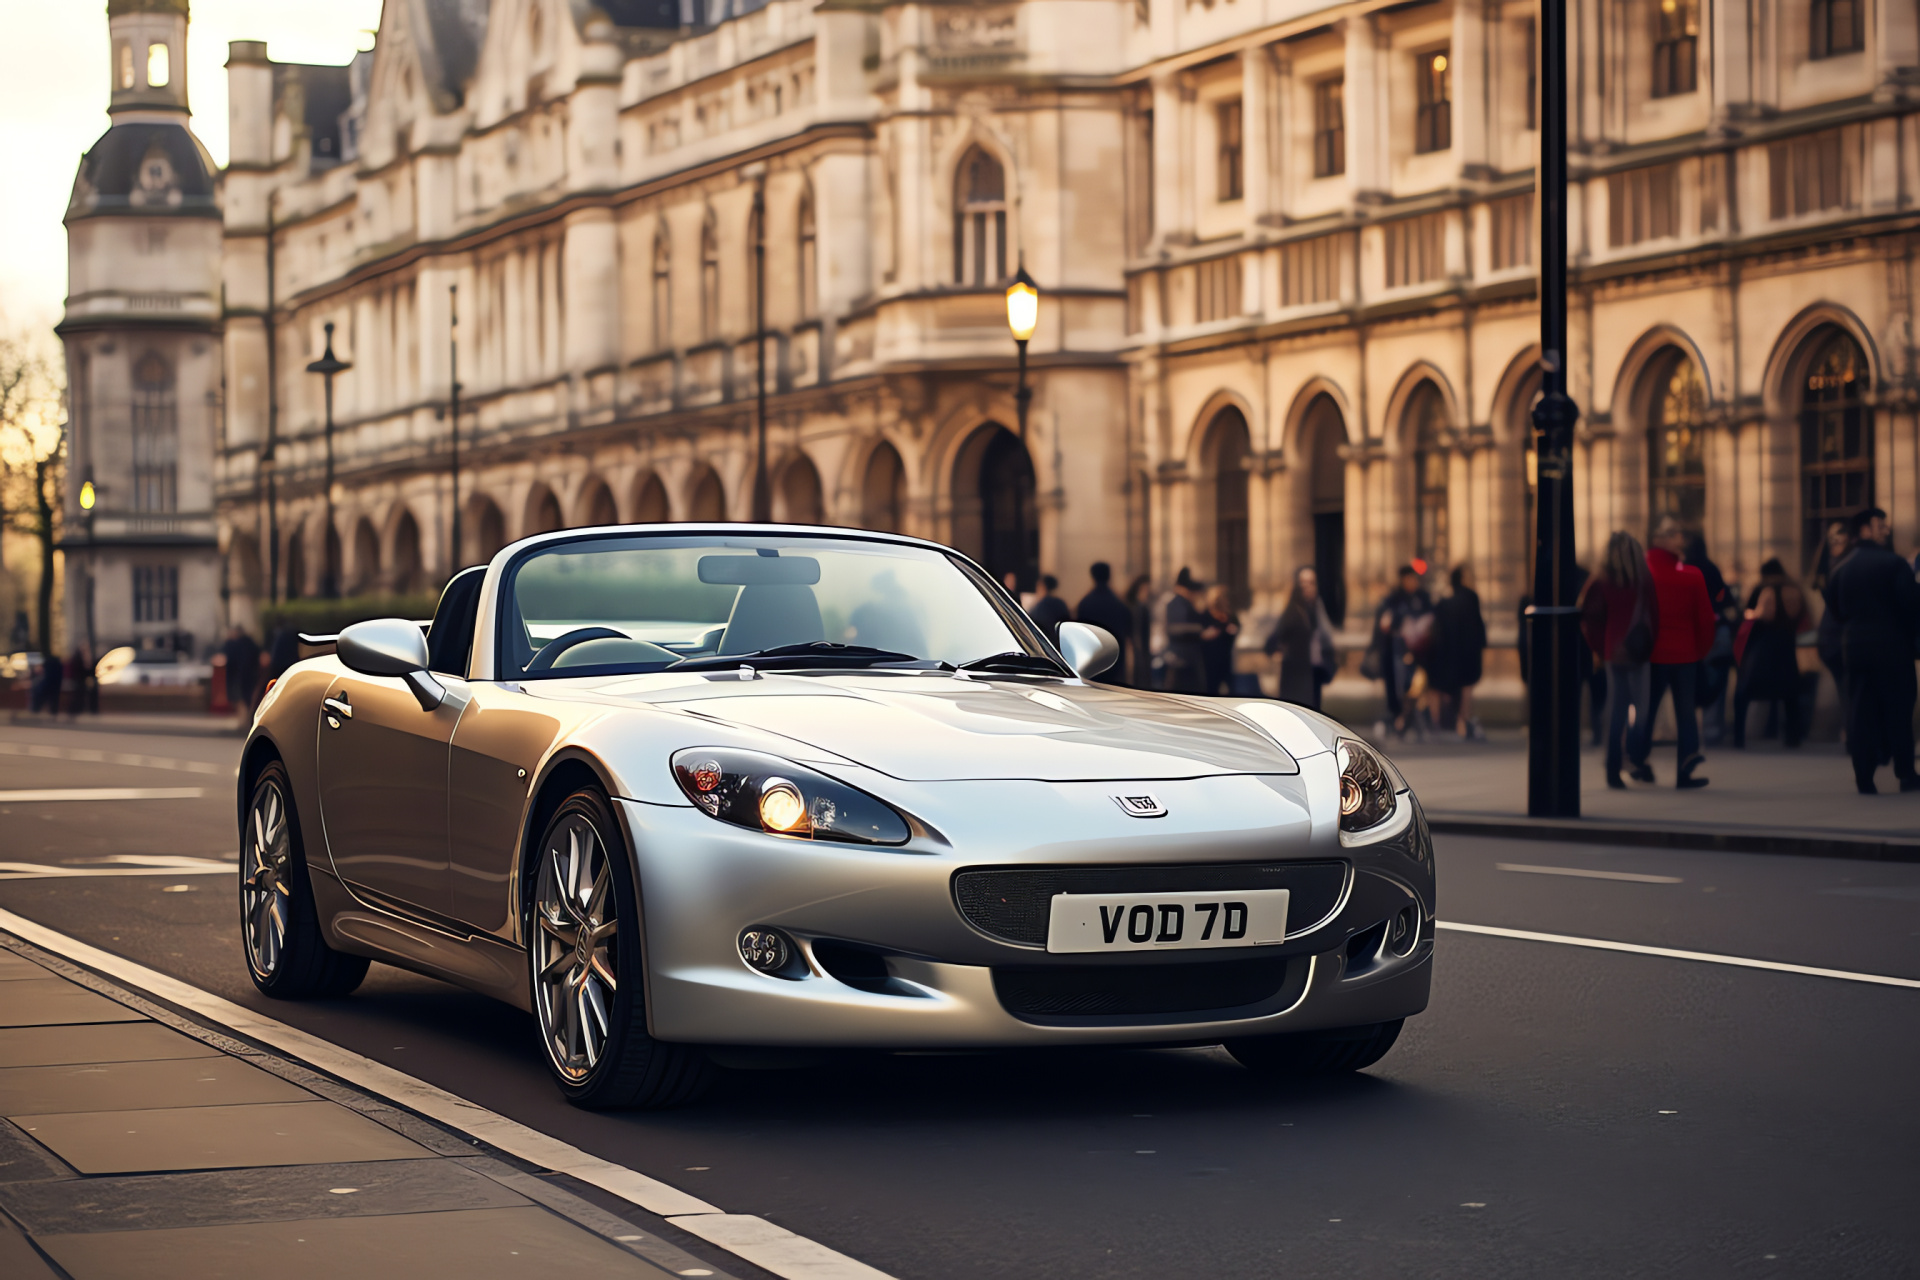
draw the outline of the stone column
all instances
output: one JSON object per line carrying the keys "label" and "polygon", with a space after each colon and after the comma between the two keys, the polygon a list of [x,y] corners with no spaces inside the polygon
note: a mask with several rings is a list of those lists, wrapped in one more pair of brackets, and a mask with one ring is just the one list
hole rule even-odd
{"label": "stone column", "polygon": [[1462,177],[1471,181],[1491,178],[1489,125],[1490,65],[1488,54],[1489,23],[1481,0],[1455,0],[1449,53],[1452,91],[1452,147]]}
{"label": "stone column", "polygon": [[1346,115],[1346,175],[1351,197],[1357,202],[1372,202],[1385,196],[1389,143],[1387,88],[1380,43],[1384,38],[1370,15],[1357,15],[1343,21],[1346,49],[1344,104]]}
{"label": "stone column", "polygon": [[1273,134],[1276,122],[1272,61],[1268,47],[1256,46],[1243,50],[1240,56],[1242,71],[1242,121],[1244,206],[1249,226],[1258,225],[1273,209]]}

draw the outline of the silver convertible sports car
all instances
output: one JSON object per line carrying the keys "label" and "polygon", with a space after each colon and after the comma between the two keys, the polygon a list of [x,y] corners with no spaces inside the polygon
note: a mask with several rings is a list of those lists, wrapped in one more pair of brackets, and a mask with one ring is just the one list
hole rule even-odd
{"label": "silver convertible sports car", "polygon": [[1248,1068],[1285,1075],[1348,1071],[1375,1063],[1429,998],[1434,912],[1433,850],[1420,808],[1391,764],[1326,717],[1272,700],[1186,697],[1096,683],[1117,652],[1106,632],[1066,622],[1056,649],[980,567],[941,545],[886,534],[788,526],[674,525],[573,530],[520,541],[449,582],[430,624],[394,619],[355,624],[272,686],[258,711],[239,776],[245,957],[260,991],[290,1000],[348,994],[375,959],[457,983],[531,1011],[558,1087],[583,1107],[660,1106],[691,1098],[718,1065],[763,1065],[804,1050],[1221,1044]]}

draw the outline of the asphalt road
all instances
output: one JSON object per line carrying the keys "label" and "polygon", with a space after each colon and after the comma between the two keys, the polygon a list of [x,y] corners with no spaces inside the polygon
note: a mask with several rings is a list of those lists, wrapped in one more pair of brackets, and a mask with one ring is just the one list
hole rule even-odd
{"label": "asphalt road", "polygon": [[[216,875],[0,879],[0,906],[287,1021],[740,1213],[757,1213],[900,1277],[1439,1276],[1899,1276],[1920,1274],[1919,991],[1458,933],[1440,935],[1433,1004],[1378,1067],[1336,1083],[1280,1086],[1253,1076],[1218,1050],[858,1056],[808,1070],[730,1074],[703,1104],[663,1114],[590,1115],[566,1107],[543,1075],[527,1016],[448,986],[377,965],[353,998],[315,1005],[271,1004],[253,993],[241,959],[232,883]],[[1920,866],[1441,837],[1442,919],[1920,978]],[[0,860],[109,869],[111,857],[232,856],[230,783],[206,770],[233,762],[237,741],[0,728],[0,793],[47,788],[205,788],[199,798],[0,803]],[[173,765],[70,758],[75,749],[162,758]],[[20,755],[38,743],[68,758]]]}

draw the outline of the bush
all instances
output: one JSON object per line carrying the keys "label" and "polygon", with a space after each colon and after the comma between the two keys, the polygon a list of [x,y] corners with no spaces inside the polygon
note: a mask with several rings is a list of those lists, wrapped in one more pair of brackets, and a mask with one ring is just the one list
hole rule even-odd
{"label": "bush", "polygon": [[334,634],[354,623],[377,618],[394,617],[418,620],[431,619],[437,604],[437,595],[357,596],[333,599],[303,598],[260,607],[258,613],[263,634],[270,634],[279,626],[288,625],[297,631],[310,634]]}

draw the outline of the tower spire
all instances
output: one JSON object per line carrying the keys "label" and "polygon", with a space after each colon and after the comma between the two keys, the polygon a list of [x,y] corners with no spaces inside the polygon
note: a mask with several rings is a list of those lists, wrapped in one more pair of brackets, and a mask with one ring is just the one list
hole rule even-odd
{"label": "tower spire", "polygon": [[189,0],[109,0],[108,11],[112,46],[110,111],[168,111],[189,112],[186,59]]}

